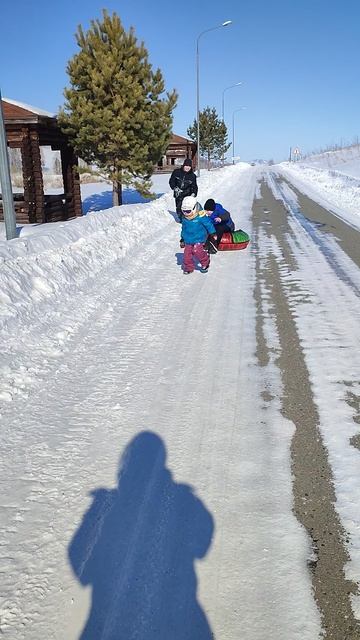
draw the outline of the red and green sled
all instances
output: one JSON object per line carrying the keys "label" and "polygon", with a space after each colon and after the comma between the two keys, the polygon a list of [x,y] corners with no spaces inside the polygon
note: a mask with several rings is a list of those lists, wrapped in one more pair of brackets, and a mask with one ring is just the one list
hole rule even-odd
{"label": "red and green sled", "polygon": [[218,247],[218,251],[228,251],[245,249],[248,245],[250,241],[250,238],[248,234],[242,230],[237,230],[233,232],[227,232],[223,233],[220,243]]}

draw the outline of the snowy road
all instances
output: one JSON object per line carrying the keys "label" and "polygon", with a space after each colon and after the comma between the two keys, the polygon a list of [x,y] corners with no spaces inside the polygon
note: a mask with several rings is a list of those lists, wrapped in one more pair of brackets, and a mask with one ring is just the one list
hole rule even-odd
{"label": "snowy road", "polygon": [[[20,340],[15,327],[4,370],[5,399],[11,380],[18,380],[19,394],[2,406],[1,536],[0,559],[1,583],[0,628],[4,639],[31,640],[211,640],[320,640],[322,623],[332,640],[354,640],[360,636],[353,611],[360,612],[354,585],[360,580],[359,451],[356,447],[355,399],[359,396],[359,268],[334,240],[328,239],[338,271],[328,262],[315,238],[299,223],[293,197],[283,191],[293,205],[286,224],[280,206],[266,186],[256,187],[257,170],[232,168],[216,185],[216,198],[234,213],[235,220],[254,237],[248,251],[215,255],[208,274],[181,275],[178,228],[171,217],[142,248],[133,248],[123,260],[110,263],[98,276],[82,285],[77,294],[57,299]],[[306,448],[310,438],[329,449],[308,453]],[[329,575],[332,552],[337,558],[334,582]],[[276,177],[264,177],[279,199]],[[325,542],[324,526],[336,543],[331,550]],[[338,501],[336,512],[333,507],[332,476]],[[24,368],[24,347],[33,366]],[[325,381],[318,383],[319,369],[327,372]],[[295,439],[306,428],[304,443]],[[339,305],[347,320],[340,322]],[[329,599],[320,595],[330,587]]]}
{"label": "snowy road", "polygon": [[[360,279],[358,252],[358,233],[291,187],[275,172],[267,175],[261,190],[262,197],[254,207],[254,224],[257,249],[257,295],[259,312],[267,319],[269,315],[274,319],[279,335],[276,363],[281,368],[283,384],[282,412],[297,427],[291,446],[295,513],[311,535],[314,557],[310,563],[316,600],[321,610],[323,626],[329,638],[358,638],[360,630],[353,613],[359,616],[358,584],[360,571],[359,558],[359,507],[358,484],[360,469],[358,434],[360,364],[358,354],[360,315],[359,299]],[[266,340],[262,350],[262,362],[269,358],[271,342]],[[260,326],[258,344],[263,340]]]}

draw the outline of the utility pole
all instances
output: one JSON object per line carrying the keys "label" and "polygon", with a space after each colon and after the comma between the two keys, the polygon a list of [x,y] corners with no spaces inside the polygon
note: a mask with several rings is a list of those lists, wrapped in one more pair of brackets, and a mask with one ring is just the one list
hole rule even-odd
{"label": "utility pole", "polygon": [[234,111],[232,117],[232,150],[233,160],[233,164],[235,164],[235,123],[234,119],[235,113],[239,112],[238,111],[244,110],[246,109],[245,105]]}
{"label": "utility pole", "polygon": [[196,78],[197,100],[197,177],[200,177],[200,100],[199,77],[199,40],[202,34],[202,33],[197,37],[196,54]]}
{"label": "utility pole", "polygon": [[10,240],[16,237],[16,218],[15,214],[12,189],[10,171],[7,143],[1,98],[1,90],[0,93],[0,180],[2,196],[2,204],[3,208],[7,240]]}
{"label": "utility pole", "polygon": [[289,162],[293,161],[292,160],[292,147],[290,147],[289,154]]}
{"label": "utility pole", "polygon": [[233,23],[230,19],[221,24],[211,28],[205,30],[201,32],[197,38],[196,45],[196,83],[197,105],[197,174],[200,178],[200,91],[199,87],[200,81],[200,70],[199,41],[202,35],[204,34],[222,27],[225,27]]}
{"label": "utility pole", "polygon": [[[224,126],[225,124],[224,96],[226,91],[237,86],[243,85],[242,84],[242,82],[238,82],[234,84],[225,88],[222,93],[222,122]],[[225,162],[224,152],[223,151],[222,158],[222,166],[224,166]]]}

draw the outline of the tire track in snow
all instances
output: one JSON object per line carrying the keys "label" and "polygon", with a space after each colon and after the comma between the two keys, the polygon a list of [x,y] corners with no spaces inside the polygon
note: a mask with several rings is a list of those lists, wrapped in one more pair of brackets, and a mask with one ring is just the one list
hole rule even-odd
{"label": "tire track in snow", "polygon": [[[345,578],[345,566],[349,557],[344,545],[345,534],[334,506],[336,501],[333,485],[333,478],[327,452],[319,429],[320,421],[318,410],[314,402],[310,381],[295,322],[293,306],[289,300],[309,302],[310,293],[296,285],[296,255],[291,249],[289,238],[293,238],[286,210],[273,196],[267,186],[262,184],[262,199],[254,204],[254,215],[257,226],[257,243],[259,248],[258,269],[266,284],[272,303],[274,317],[278,325],[281,349],[278,361],[283,377],[283,414],[295,424],[296,429],[292,444],[292,462],[294,477],[294,493],[296,514],[311,536],[315,555],[311,562],[315,595],[322,614],[325,637],[334,640],[355,640],[359,637],[360,625],[354,616],[351,606],[350,594],[357,594],[357,584]],[[271,212],[271,225],[264,227],[264,237],[260,243],[260,226],[263,221],[265,209]],[[331,288],[323,293],[331,298]],[[306,252],[306,243],[301,249]]]}
{"label": "tire track in snow", "polygon": [[[19,552],[11,560],[15,586],[12,592],[15,617],[6,627],[4,636],[15,634],[19,640],[68,640],[79,637],[86,619],[88,602],[80,603],[84,592],[71,574],[66,559],[67,546],[89,506],[88,490],[114,484],[119,455],[133,437],[146,428],[157,432],[167,446],[170,469],[176,482],[191,484],[215,520],[215,534],[207,556],[196,563],[199,602],[217,639],[232,640],[240,635],[243,640],[318,640],[318,622],[307,579],[302,572],[305,536],[291,513],[290,475],[288,468],[289,427],[279,414],[264,412],[255,357],[252,253],[244,252],[216,256],[208,274],[183,278],[174,258],[178,229],[173,229],[138,261],[128,261],[128,273],[118,264],[88,294],[92,311],[68,351],[60,356],[47,381],[40,378],[37,390],[6,413],[6,478],[14,514],[22,514],[23,521],[9,517],[5,541]],[[243,185],[239,183],[233,191],[234,209]],[[150,583],[146,607],[157,598]],[[22,477],[17,478],[25,447],[27,451]],[[270,387],[276,392],[279,383],[275,379]],[[20,554],[26,544],[30,556]],[[41,593],[36,586],[45,585]]]}

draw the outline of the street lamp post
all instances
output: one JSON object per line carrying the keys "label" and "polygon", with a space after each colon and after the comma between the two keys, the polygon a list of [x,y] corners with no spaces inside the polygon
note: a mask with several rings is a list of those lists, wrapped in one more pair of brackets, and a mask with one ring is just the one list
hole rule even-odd
{"label": "street lamp post", "polygon": [[237,86],[238,86],[242,85],[242,82],[238,82],[238,83],[232,85],[225,88],[222,93],[222,120],[224,123],[224,95],[226,91]]}
{"label": "street lamp post", "polygon": [[235,164],[235,159],[234,161],[235,155],[235,122],[234,117],[236,113],[242,110],[246,109],[245,105],[240,107],[233,112],[232,119],[232,148],[233,164]]}
{"label": "street lamp post", "polygon": [[[226,91],[237,86],[243,85],[242,84],[242,82],[238,82],[225,88],[222,93],[222,119],[223,125],[225,122],[225,116],[224,103],[225,105],[224,99],[224,95]],[[224,152],[223,154],[222,161],[222,165],[224,165]]]}
{"label": "street lamp post", "polygon": [[220,25],[207,29],[200,33],[197,38],[196,55],[196,71],[197,93],[197,170],[198,178],[200,175],[200,125],[199,121],[200,115],[200,100],[199,77],[200,72],[199,67],[199,41],[202,35],[210,31],[216,30],[216,29],[230,25],[233,21],[229,20],[224,22]]}

